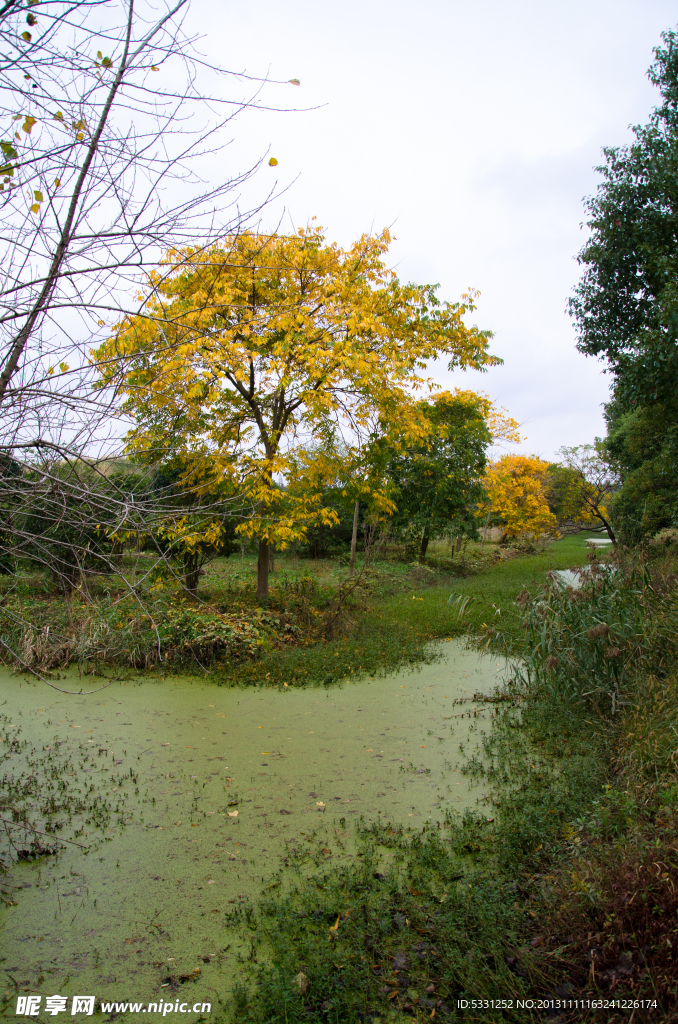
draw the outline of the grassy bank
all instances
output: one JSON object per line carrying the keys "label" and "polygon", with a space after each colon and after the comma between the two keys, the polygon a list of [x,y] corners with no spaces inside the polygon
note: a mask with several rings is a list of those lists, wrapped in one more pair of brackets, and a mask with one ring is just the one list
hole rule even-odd
{"label": "grassy bank", "polygon": [[[597,1020],[591,1001],[607,999],[606,1021],[676,1021],[677,985],[678,779],[676,767],[678,725],[675,639],[678,620],[670,577],[630,570],[612,582],[599,573],[584,592],[572,595],[527,586],[503,633],[495,626],[485,631],[493,647],[520,649],[526,668],[494,706],[494,727],[482,759],[466,760],[464,771],[486,775],[493,788],[485,809],[428,827],[413,841],[387,824],[359,828],[362,851],[359,869],[332,869],[308,878],[301,869],[285,898],[270,899],[246,917],[252,952],[250,981],[224,1009],[224,1019],[250,1024],[299,1021],[476,1020]],[[504,594],[524,589],[527,565],[498,566]],[[386,847],[397,849],[397,861],[385,876],[378,867]],[[549,999],[551,1010],[517,1008],[519,998]],[[489,572],[482,591],[482,577],[460,582],[481,597],[490,589]],[[506,1006],[461,1006],[459,1000],[507,1000]]]}
{"label": "grassy bank", "polygon": [[[482,633],[493,623],[515,637],[520,635],[521,608],[515,604],[515,597],[522,589],[543,584],[549,571],[586,564],[588,535],[583,533],[557,541],[540,555],[521,555],[479,565],[472,559],[457,564],[458,575],[453,575],[448,567],[378,564],[366,574],[358,588],[343,605],[338,636],[325,634],[323,617],[332,612],[340,582],[335,576],[334,587],[323,584],[333,570],[319,566],[316,585],[319,605],[312,609],[318,622],[317,632],[309,635],[302,646],[263,648],[256,662],[241,662],[217,671],[213,676],[220,682],[239,684],[264,681],[268,684],[328,685],[353,676],[386,671],[427,660],[433,653],[427,649],[432,640]],[[280,568],[281,577],[272,586],[271,604],[275,608],[285,587],[285,567]]]}
{"label": "grassy bank", "polygon": [[255,600],[256,564],[252,557],[214,560],[202,580],[197,600],[191,600],[174,584],[155,585],[145,579],[150,563],[143,555],[128,559],[121,579],[95,578],[67,599],[41,577],[0,578],[4,591],[0,604],[0,629],[6,645],[4,660],[49,673],[76,662],[88,671],[102,671],[109,665],[131,669],[160,668],[169,671],[208,673],[220,684],[323,685],[361,674],[372,674],[427,660],[430,640],[483,631],[490,622],[516,633],[521,614],[513,599],[523,587],[543,583],[549,570],[585,563],[587,534],[579,534],[554,543],[543,554],[523,555],[502,551],[495,545],[470,545],[464,556],[451,560],[440,554],[425,566],[392,561],[378,561],[351,581],[338,560],[300,560],[278,556],[270,581],[270,596],[264,608]]}

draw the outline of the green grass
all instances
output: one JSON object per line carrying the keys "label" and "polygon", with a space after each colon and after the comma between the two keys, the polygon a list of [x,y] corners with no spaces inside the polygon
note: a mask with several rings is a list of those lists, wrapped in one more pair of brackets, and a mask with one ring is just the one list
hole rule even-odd
{"label": "green grass", "polygon": [[[383,822],[358,825],[359,861],[349,867],[322,868],[311,878],[290,861],[280,893],[240,913],[251,947],[249,978],[223,1007],[223,1019],[240,1024],[347,1024],[430,1020],[483,1022],[545,1020],[540,1009],[459,1008],[457,1000],[538,998],[657,1000],[654,1010],[635,1009],[634,1022],[678,1021],[677,854],[675,840],[678,818],[676,601],[663,580],[642,567],[628,567],[622,586],[599,581],[576,594],[553,591],[528,608],[506,609],[495,598],[538,587],[549,569],[573,567],[586,559],[586,548],[569,540],[540,557],[507,563],[481,577],[459,581],[491,606],[497,604],[513,625],[519,615],[536,621],[519,632],[528,668],[495,704],[492,733],[485,740],[484,758],[467,760],[464,770],[490,783],[484,811],[450,815],[413,837]],[[440,596],[432,591],[390,597],[379,606],[384,621],[398,622],[408,604],[418,607],[419,631],[430,633],[441,618]],[[615,659],[616,701],[611,701],[602,661],[592,654]],[[557,683],[561,662],[571,660],[574,667],[567,690]],[[628,1021],[628,1011],[610,1006],[605,1017],[612,1024]],[[598,1013],[581,1006],[566,1020],[598,1020]],[[387,850],[396,852],[387,871],[379,866]],[[514,643],[511,629],[495,642]]]}
{"label": "green grass", "polygon": [[148,556],[126,556],[123,571],[138,588],[134,597],[111,578],[96,577],[67,600],[54,595],[48,581],[18,577],[0,609],[0,627],[9,646],[25,664],[45,672],[69,663],[163,668],[169,672],[207,672],[220,685],[332,685],[346,679],[386,672],[432,660],[436,656],[432,641],[458,635],[484,633],[490,625],[517,636],[521,614],[513,599],[524,588],[533,589],[544,584],[548,570],[585,563],[587,533],[553,543],[544,553],[501,559],[496,545],[469,544],[465,553],[450,561],[439,554],[427,566],[382,560],[359,574],[355,590],[338,560],[296,560],[277,556],[266,607],[261,609],[255,595],[256,565],[252,557],[214,560],[203,578],[198,602],[190,600],[173,582],[152,588],[145,576],[151,565]]}
{"label": "green grass", "polygon": [[[304,646],[286,649],[268,648],[258,660],[228,665],[212,674],[216,682],[229,685],[283,685],[330,685],[344,679],[385,672],[430,660],[436,656],[430,645],[433,640],[484,632],[490,624],[517,637],[522,613],[514,601],[522,589],[533,591],[545,584],[548,571],[585,565],[587,556],[586,540],[595,534],[584,533],[557,541],[541,554],[523,555],[500,562],[473,575],[456,577],[445,572],[408,565],[377,563],[365,586],[347,606],[349,622],[338,639],[308,638]],[[290,573],[300,568],[279,558],[276,580],[272,580],[272,605],[285,602],[284,581],[295,578]],[[315,568],[316,579],[335,588],[345,576],[331,564],[302,563],[301,569],[307,574]],[[461,615],[457,597],[466,602]],[[319,628],[323,623],[317,610]]]}

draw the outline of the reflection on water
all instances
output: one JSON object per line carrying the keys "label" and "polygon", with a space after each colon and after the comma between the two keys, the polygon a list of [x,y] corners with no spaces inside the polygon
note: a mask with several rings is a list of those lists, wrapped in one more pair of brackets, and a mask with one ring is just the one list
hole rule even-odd
{"label": "reflection on water", "polygon": [[237,972],[238,950],[223,918],[235,903],[256,897],[288,849],[321,834],[335,860],[351,858],[351,823],[359,818],[387,820],[417,830],[447,809],[474,806],[480,791],[452,767],[459,758],[459,743],[478,745],[479,719],[464,717],[454,699],[492,690],[504,666],[449,641],[443,660],[419,670],[327,689],[224,689],[189,678],[142,679],[116,684],[90,696],[65,696],[23,676],[0,675],[2,710],[20,727],[22,737],[41,747],[62,741],[61,751],[91,747],[87,778],[121,810],[112,817],[104,844],[86,856],[76,847],[12,870],[18,903],[0,914],[6,988],[49,994],[96,994],[97,998],[147,1001],[171,994],[182,975],[189,1000],[212,1000],[225,991]]}

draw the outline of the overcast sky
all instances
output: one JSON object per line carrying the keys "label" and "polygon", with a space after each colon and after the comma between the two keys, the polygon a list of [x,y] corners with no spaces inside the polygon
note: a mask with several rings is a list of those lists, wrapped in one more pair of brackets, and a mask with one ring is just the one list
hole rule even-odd
{"label": "overcast sky", "polygon": [[561,445],[585,444],[604,431],[601,407],[608,393],[600,363],[577,354],[573,327],[565,311],[567,298],[580,272],[574,258],[584,241],[582,197],[595,191],[601,148],[630,140],[629,124],[644,122],[658,98],[645,75],[662,30],[676,26],[678,8],[665,0],[417,0],[286,0],[250,0],[245,4],[196,0],[191,16],[192,27],[208,34],[201,45],[210,58],[232,69],[284,80],[298,77],[302,86],[269,86],[264,99],[274,104],[318,108],[298,113],[248,113],[235,123],[233,146],[221,159],[228,174],[267,150],[280,161],[275,169],[263,167],[255,183],[261,191],[275,181],[289,190],[265,215],[265,225],[272,226],[285,208],[285,228],[302,225],[315,215],[330,237],[346,245],[364,232],[390,226],[396,237],[391,257],[402,279],[440,283],[440,297],[455,301],[469,285],[483,293],[472,321],[494,332],[493,349],[506,364],[483,375],[436,372],[441,384],[481,388],[521,422],[526,439],[523,450],[550,458]]}

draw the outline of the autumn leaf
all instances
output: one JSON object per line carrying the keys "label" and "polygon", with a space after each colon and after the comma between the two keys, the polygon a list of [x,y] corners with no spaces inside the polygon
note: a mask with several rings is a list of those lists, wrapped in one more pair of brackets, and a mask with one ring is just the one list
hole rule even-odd
{"label": "autumn leaf", "polygon": [[547,489],[549,463],[539,458],[514,455],[506,455],[488,466],[485,481],[488,498],[488,505],[494,518],[503,525],[505,533],[510,537],[517,537],[523,534],[541,535],[554,533],[557,526],[557,518],[548,508]]}
{"label": "autumn leaf", "polygon": [[44,198],[42,192],[38,190],[34,190],[34,197],[35,201],[39,203],[43,202]]}
{"label": "autumn leaf", "polygon": [[21,37],[25,42],[30,43],[32,39],[32,36],[30,32],[26,31],[25,31],[21,33]]}
{"label": "autumn leaf", "polygon": [[[165,264],[149,276],[148,288],[139,292],[145,315],[122,320],[112,337],[96,349],[102,386],[116,379],[131,426],[125,450],[139,460],[152,460],[172,435],[172,457],[187,467],[181,485],[206,496],[221,488],[248,494],[252,512],[235,528],[239,536],[273,544],[281,551],[304,539],[315,525],[336,526],[338,514],[321,500],[327,482],[361,480],[360,500],[368,502],[377,520],[386,520],[395,509],[379,457],[379,446],[406,446],[427,435],[430,428],[417,405],[416,392],[432,388],[424,367],[442,356],[456,367],[480,369],[498,362],[488,351],[488,334],[465,324],[464,318],[473,308],[471,298],[453,304],[439,300],[433,286],[400,282],[385,260],[392,240],[390,232],[363,236],[346,248],[326,240],[320,227],[312,223],[287,236],[244,231],[224,238],[210,250],[189,247],[166,254]],[[221,538],[223,525],[215,519],[167,519],[165,538],[198,552]],[[351,422],[366,443],[342,444],[332,424]],[[255,367],[254,393],[249,399],[249,366]],[[285,488],[271,487],[271,480],[285,479]],[[375,423],[380,442],[370,448]]]}
{"label": "autumn leaf", "polygon": [[228,816],[233,817],[238,817],[239,811],[238,813],[238,809],[233,811],[229,811],[227,812]]}
{"label": "autumn leaf", "polygon": [[289,84],[292,84],[296,86],[300,86],[300,80],[296,78],[293,78],[289,80]]}
{"label": "autumn leaf", "polygon": [[278,162],[278,161],[275,157],[271,157],[268,162],[268,165],[272,167],[277,166]]}
{"label": "autumn leaf", "polygon": [[30,206],[30,212],[34,213],[34,214],[39,212],[40,206],[39,208],[39,204],[35,203]]}
{"label": "autumn leaf", "polygon": [[26,116],[23,124],[22,129],[25,133],[30,134],[33,126],[37,123],[36,119],[30,116]]}

